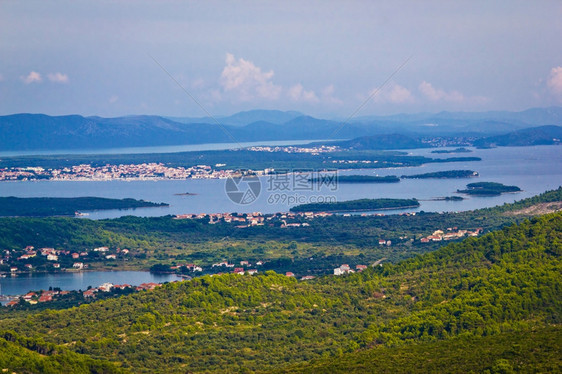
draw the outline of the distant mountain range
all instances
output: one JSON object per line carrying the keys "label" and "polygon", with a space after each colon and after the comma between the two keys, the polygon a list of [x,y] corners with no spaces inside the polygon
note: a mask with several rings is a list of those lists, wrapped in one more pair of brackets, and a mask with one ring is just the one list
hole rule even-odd
{"label": "distant mountain range", "polygon": [[314,118],[298,112],[287,112],[271,110],[257,110],[242,112],[227,117],[179,118],[145,115],[129,116],[113,118],[85,117],[79,115],[51,116],[40,114],[19,114],[0,116],[0,150],[11,151],[21,150],[92,149],[234,142],[324,139],[352,139],[360,137],[372,137],[362,146],[374,149],[415,148],[420,145],[419,137],[436,136],[469,136],[478,138],[478,145],[513,145],[552,144],[561,138],[559,126],[562,122],[562,107],[528,109],[522,112],[451,113],[447,112],[361,117],[346,123],[340,121]]}

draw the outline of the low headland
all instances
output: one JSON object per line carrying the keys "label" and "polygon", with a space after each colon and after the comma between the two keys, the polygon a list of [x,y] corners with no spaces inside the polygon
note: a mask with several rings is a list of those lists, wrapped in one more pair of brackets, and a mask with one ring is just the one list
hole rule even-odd
{"label": "low headland", "polygon": [[9,197],[0,197],[0,216],[7,217],[37,217],[60,216],[72,216],[79,215],[85,211],[89,211],[115,209],[126,209],[150,207],[158,207],[169,206],[165,203],[157,203],[129,198],[121,199],[115,199],[95,197],[86,197],[66,198],[44,197],[20,198],[11,196]]}
{"label": "low headland", "polygon": [[471,170],[449,170],[447,171],[441,171],[410,175],[402,175],[401,178],[410,179],[428,179],[432,178],[441,179],[467,178],[472,177],[476,177],[479,175],[478,172]]}
{"label": "low headland", "polygon": [[478,182],[474,183],[467,184],[467,188],[463,190],[458,190],[456,192],[470,195],[481,196],[498,196],[504,193],[510,193],[519,192],[522,190],[516,186],[507,186],[501,183],[491,182]]}
{"label": "low headland", "polygon": [[401,199],[381,198],[379,199],[362,199],[337,202],[330,202],[316,203],[302,204],[291,208],[290,211],[295,212],[354,212],[363,211],[386,210],[416,208],[420,206],[418,199]]}

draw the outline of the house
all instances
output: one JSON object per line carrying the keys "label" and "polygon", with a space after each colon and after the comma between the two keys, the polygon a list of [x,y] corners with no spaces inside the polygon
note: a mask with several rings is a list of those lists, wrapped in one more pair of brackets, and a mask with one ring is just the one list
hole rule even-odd
{"label": "house", "polygon": [[95,252],[105,252],[109,250],[109,248],[104,246],[105,247],[99,247],[94,249]]}
{"label": "house", "polygon": [[18,268],[16,267],[11,267],[10,270],[13,274],[14,273],[18,271]]}
{"label": "house", "polygon": [[380,244],[378,245],[384,245],[386,244],[386,240],[382,239],[379,239],[378,243]]}
{"label": "house", "polygon": [[71,255],[73,259],[78,259],[80,257],[79,253],[72,253],[72,255]]}
{"label": "house", "polygon": [[429,243],[430,241],[430,239],[428,238],[424,238],[426,237],[420,239],[421,244],[422,243]]}
{"label": "house", "polygon": [[315,276],[307,275],[309,276],[304,276],[300,279],[303,280],[311,280],[315,278]]}
{"label": "house", "polygon": [[138,291],[145,290],[152,290],[159,286],[160,286],[160,284],[150,282],[152,283],[143,283],[136,287],[137,292]]}
{"label": "house", "polygon": [[47,256],[47,260],[50,261],[56,261],[58,260],[58,256],[54,254],[48,254]]}
{"label": "house", "polygon": [[53,300],[53,295],[44,293],[39,297],[38,302],[49,302]]}
{"label": "house", "polygon": [[240,265],[243,266],[249,266],[249,262],[247,261],[240,261]]}
{"label": "house", "polygon": [[258,273],[258,270],[256,269],[250,269],[246,272],[250,275],[253,275]]}
{"label": "house", "polygon": [[115,260],[116,259],[116,255],[114,254],[109,254],[111,255],[106,255],[105,258],[107,259],[111,259]]}
{"label": "house", "polygon": [[129,288],[132,286],[128,284],[124,284],[122,285],[115,285],[112,287],[116,289],[120,289],[122,290],[128,288]]}
{"label": "house", "polygon": [[349,273],[354,273],[354,272],[350,267],[348,264],[344,264],[339,267],[340,268],[335,268],[334,271],[334,275],[338,275],[337,276]]}
{"label": "house", "polygon": [[58,263],[54,263],[53,266],[53,268],[58,269],[60,268],[60,264]]}
{"label": "house", "polygon": [[295,274],[291,272],[287,272],[286,271],[285,276],[290,277],[295,277]]}
{"label": "house", "polygon": [[366,265],[365,265],[356,265],[356,270],[360,272],[368,268],[367,267]]}
{"label": "house", "polygon": [[335,268],[334,271],[334,275],[339,276],[339,275],[343,275],[345,273],[339,268]]}
{"label": "house", "polygon": [[84,268],[84,264],[80,262],[76,263],[74,263],[73,266],[73,268],[78,269],[82,269]]}
{"label": "house", "polygon": [[109,292],[113,288],[113,284],[111,283],[105,283],[98,287],[98,288],[100,291]]}
{"label": "house", "polygon": [[30,264],[25,264],[25,268],[30,269],[32,269],[34,267]]}
{"label": "house", "polygon": [[86,298],[95,297],[95,292],[98,290],[94,289],[90,289],[83,292],[83,297]]}
{"label": "house", "polygon": [[235,268],[233,272],[235,274],[244,274],[244,272],[245,272],[243,268]]}

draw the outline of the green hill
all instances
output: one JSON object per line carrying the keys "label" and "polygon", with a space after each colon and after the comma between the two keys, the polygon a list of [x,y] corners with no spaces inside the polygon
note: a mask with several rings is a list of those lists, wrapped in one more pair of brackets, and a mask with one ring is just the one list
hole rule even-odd
{"label": "green hill", "polygon": [[[197,278],[191,281],[170,284],[158,289],[58,311],[2,313],[2,328],[13,330],[22,336],[66,347],[82,355],[121,363],[133,372],[205,372],[272,371],[318,361],[337,368],[342,357],[354,365],[364,359],[346,355],[365,352],[367,365],[374,348],[390,353],[386,347],[396,347],[396,356],[415,372],[440,367],[414,364],[431,354],[437,356],[436,365],[450,355],[454,366],[463,346],[468,347],[467,357],[476,357],[478,350],[469,350],[487,342],[491,344],[481,367],[473,365],[474,370],[498,370],[504,367],[533,367],[533,359],[545,371],[560,371],[559,359],[550,361],[553,352],[559,352],[562,347],[556,327],[562,319],[562,244],[562,212],[535,218],[477,238],[473,238],[412,259],[340,277],[330,276],[307,282],[269,272],[253,276],[227,275]],[[536,356],[529,338],[515,346],[510,336],[521,336],[527,331],[534,331],[537,344],[544,342]]]}

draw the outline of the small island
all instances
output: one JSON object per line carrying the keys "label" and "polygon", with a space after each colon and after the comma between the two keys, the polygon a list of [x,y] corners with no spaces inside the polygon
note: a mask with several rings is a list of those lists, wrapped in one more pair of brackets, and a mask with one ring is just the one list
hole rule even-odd
{"label": "small island", "polygon": [[431,153],[436,154],[443,154],[462,153],[469,153],[473,152],[472,150],[462,147],[461,148],[457,148],[453,150],[437,150],[431,151]]}
{"label": "small island", "polygon": [[443,179],[466,178],[472,177],[476,177],[479,175],[478,172],[470,170],[448,170],[450,171],[445,171],[431,172],[422,174],[408,175],[402,175],[401,178],[414,179],[428,179],[432,178]]}
{"label": "small island", "polygon": [[184,193],[179,193],[173,194],[176,196],[194,196],[198,194],[194,193],[186,192]]}
{"label": "small island", "polygon": [[[355,184],[356,183],[395,183],[400,182],[400,178],[394,175],[390,176],[379,176],[357,175],[346,175],[344,176],[337,176],[336,180],[339,183]],[[316,183],[320,183],[324,182],[324,178],[320,178],[316,177],[318,178],[313,178],[309,179],[309,182]]]}
{"label": "small island", "polygon": [[415,208],[419,207],[421,203],[416,199],[401,199],[382,198],[378,199],[362,199],[338,202],[313,203],[298,205],[289,210],[293,212],[344,212],[363,211],[386,210],[398,209]]}
{"label": "small island", "polygon": [[24,217],[71,216],[80,215],[82,211],[108,210],[111,209],[127,209],[145,207],[157,207],[168,206],[168,204],[162,203],[156,203],[129,198],[121,199],[115,199],[95,197],[62,198],[44,197],[27,198],[9,197],[0,197],[0,216],[9,217]]}
{"label": "small island", "polygon": [[432,201],[463,201],[464,199],[463,197],[459,196],[449,196],[445,197],[440,197],[432,199]]}
{"label": "small island", "polygon": [[503,193],[509,193],[518,192],[522,190],[516,186],[507,186],[500,183],[492,182],[478,182],[468,184],[466,189],[462,190],[458,190],[456,192],[470,195],[481,196],[497,196]]}

